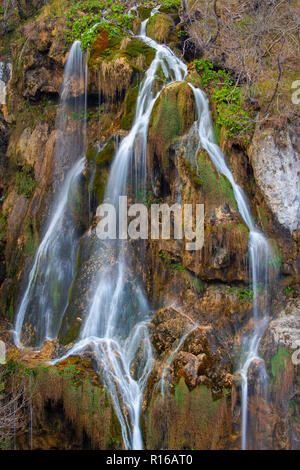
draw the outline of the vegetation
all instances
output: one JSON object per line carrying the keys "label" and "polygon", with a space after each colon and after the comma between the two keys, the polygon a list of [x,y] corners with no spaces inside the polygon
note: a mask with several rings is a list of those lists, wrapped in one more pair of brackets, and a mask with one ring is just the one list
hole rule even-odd
{"label": "vegetation", "polygon": [[272,378],[275,379],[277,378],[278,374],[284,370],[288,361],[290,360],[290,354],[285,348],[281,347],[280,346],[277,353],[272,357],[271,362],[271,368]]}
{"label": "vegetation", "polygon": [[203,59],[197,59],[194,61],[197,70],[201,77],[202,87],[207,90],[215,105],[216,109],[216,124],[225,128],[228,137],[232,137],[238,135],[246,137],[249,131],[249,127],[253,127],[250,117],[249,111],[245,110],[245,103],[242,97],[240,88],[233,81],[229,72],[225,70],[215,70],[212,63]]}
{"label": "vegetation", "polygon": [[20,170],[16,172],[14,184],[15,184],[15,188],[18,194],[23,194],[26,198],[30,198],[37,185],[37,182],[35,181],[33,167],[28,164],[23,165]]}
{"label": "vegetation", "polygon": [[181,29],[186,32],[187,37],[182,40],[182,45],[184,56],[188,58],[202,57],[234,72],[235,80],[243,90],[248,103],[254,106],[259,114],[256,119],[261,121],[268,118],[271,110],[281,112],[285,117],[295,110],[290,104],[290,91],[291,83],[298,78],[294,62],[290,55],[295,56],[299,49],[299,3],[295,0],[284,2],[280,0],[262,0],[258,2],[251,0],[222,2],[217,0],[202,0],[204,1],[187,2],[187,6],[181,13]]}
{"label": "vegetation", "polygon": [[107,31],[109,39],[112,39],[124,35],[124,29],[132,30],[133,21],[133,17],[125,12],[125,6],[121,3],[116,3],[110,0],[100,1],[89,0],[89,1],[76,2],[67,11],[67,25],[70,29],[68,36],[69,43],[77,39],[81,41],[82,50],[86,50],[95,40],[99,31],[103,30]]}
{"label": "vegetation", "polygon": [[159,256],[165,263],[170,269],[173,269],[180,272],[185,271],[185,268],[181,263],[177,262],[171,262],[163,252],[161,252],[160,251]]}
{"label": "vegetation", "polygon": [[228,288],[228,294],[230,295],[234,295],[241,301],[246,301],[253,302],[253,297],[254,295],[253,290],[251,287],[247,288],[241,287],[243,288],[235,287],[232,287]]}

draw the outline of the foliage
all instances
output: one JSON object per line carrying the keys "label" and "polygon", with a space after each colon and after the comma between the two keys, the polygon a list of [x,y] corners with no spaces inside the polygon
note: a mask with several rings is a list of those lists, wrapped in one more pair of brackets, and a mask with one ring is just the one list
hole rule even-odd
{"label": "foliage", "polygon": [[14,184],[15,182],[15,188],[18,194],[23,194],[26,198],[30,198],[37,184],[34,178],[33,168],[30,164],[25,164],[21,169],[20,171],[16,172],[15,177]]}
{"label": "foliage", "polygon": [[194,61],[197,70],[201,77],[202,86],[207,90],[215,104],[216,108],[216,124],[225,128],[228,137],[232,137],[238,135],[246,135],[245,128],[249,127],[250,117],[249,112],[244,109],[244,105],[241,94],[241,90],[232,80],[229,72],[225,70],[214,70],[212,62],[202,59],[197,59]]}
{"label": "foliage", "polygon": [[178,262],[172,263],[162,251],[161,253],[160,251],[159,256],[166,264],[169,268],[182,272],[183,271],[185,271],[185,267],[180,263]]}
{"label": "foliage", "polygon": [[0,219],[0,247],[2,243],[6,233],[7,223],[8,214],[6,210],[5,212],[1,214]]}
{"label": "foliage", "polygon": [[295,295],[295,289],[294,291],[293,287],[289,286],[285,288],[284,291],[285,295],[288,297],[293,298]]}
{"label": "foliage", "polygon": [[199,293],[203,292],[204,288],[204,284],[202,280],[199,278],[192,275],[190,275],[190,281],[188,281],[187,286],[187,288],[192,288],[198,293]]}
{"label": "foliage", "polygon": [[178,9],[181,5],[181,0],[163,0],[161,3],[161,8],[164,9]]}
{"label": "foliage", "polygon": [[246,301],[252,302],[254,296],[253,289],[251,288],[246,289],[248,288],[229,287],[228,290],[229,295],[236,295],[237,298],[241,301],[245,300]]}
{"label": "foliage", "polygon": [[89,1],[76,2],[67,11],[67,25],[70,29],[68,36],[68,41],[72,42],[77,39],[81,41],[81,46],[84,51],[93,43],[97,35],[100,30],[106,30],[110,39],[117,37],[122,36],[122,28],[131,30],[133,23],[133,16],[124,13],[125,7],[122,3],[116,3],[110,0],[100,1],[89,0]]}

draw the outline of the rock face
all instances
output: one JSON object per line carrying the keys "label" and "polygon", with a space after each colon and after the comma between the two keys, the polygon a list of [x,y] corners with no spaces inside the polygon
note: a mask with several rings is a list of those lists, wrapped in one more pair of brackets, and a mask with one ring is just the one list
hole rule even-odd
{"label": "rock face", "polygon": [[[231,185],[228,180],[216,171],[207,153],[199,147],[194,125],[195,103],[191,87],[186,82],[176,82],[164,88],[154,106],[149,127],[147,154],[147,204],[204,204],[204,247],[196,253],[185,250],[186,240],[149,240],[145,250],[146,263],[141,266],[140,258],[133,260],[133,268],[143,279],[152,310],[151,322],[149,326],[154,356],[154,367],[146,389],[143,406],[142,427],[145,446],[150,449],[239,449],[241,434],[241,388],[238,372],[242,339],[252,328],[253,293],[249,284],[248,243],[249,231],[239,216]],[[270,395],[267,400],[263,393],[263,360],[254,361],[249,372],[249,421],[252,433],[258,439],[248,442],[251,448],[300,449],[300,403],[298,351],[300,307],[299,302],[300,245],[299,144],[296,122],[279,131],[275,127],[257,128],[250,146],[236,141],[222,143],[228,150],[228,163],[237,181],[249,195],[257,225],[264,226],[276,249],[275,264],[282,265],[280,275],[285,276],[274,295],[273,315],[261,345],[260,354],[266,361]],[[71,156],[65,152],[62,165],[55,166],[55,146],[59,136],[54,124],[62,75],[67,52],[66,40],[58,20],[47,15],[36,22],[25,25],[23,46],[14,56],[13,76],[7,89],[7,106],[0,118],[0,194],[1,198],[0,235],[0,313],[12,322],[23,278],[35,252],[48,213],[53,192]],[[138,87],[156,52],[141,40],[125,36],[110,43],[108,31],[100,31],[89,54],[87,163],[82,178],[82,193],[85,198],[82,220],[76,212],[80,235],[80,247],[74,281],[54,352],[60,355],[76,340],[87,313],[93,290],[92,280],[104,264],[115,264],[104,241],[96,251],[96,207],[103,199],[111,163],[118,143],[131,128],[135,114]],[[48,344],[41,352],[14,358],[34,373],[34,449],[117,448],[122,447],[120,428],[106,393],[92,368],[93,352],[87,350],[87,357],[76,358],[45,370],[43,364],[47,359]],[[177,14],[155,14],[148,22],[147,33],[156,40],[176,44]],[[18,441],[20,448],[28,448],[28,436],[25,431]],[[72,95],[83,91],[83,84],[71,82]],[[156,83],[164,83],[164,75],[159,70]],[[288,301],[283,287],[296,298]],[[127,272],[126,282],[133,284],[131,272]],[[145,19],[150,13],[150,9],[145,7]]]}
{"label": "rock face", "polygon": [[168,15],[162,14],[157,13],[148,20],[147,27],[147,35],[153,39],[161,43],[165,43],[167,42],[171,32],[174,27],[174,23],[172,19]]}
{"label": "rock face", "polygon": [[287,129],[274,133],[274,128],[261,129],[258,127],[254,135],[250,151],[250,156],[255,176],[257,183],[262,190],[269,206],[277,218],[280,224],[292,231],[300,228],[300,189],[299,185],[300,173],[300,154],[299,127],[300,123],[296,121],[293,125],[289,125]]}

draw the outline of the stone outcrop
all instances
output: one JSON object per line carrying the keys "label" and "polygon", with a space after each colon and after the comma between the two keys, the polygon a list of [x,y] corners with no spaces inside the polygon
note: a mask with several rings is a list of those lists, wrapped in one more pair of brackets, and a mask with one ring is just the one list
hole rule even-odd
{"label": "stone outcrop", "polygon": [[249,153],[254,172],[255,178],[258,185],[262,190],[267,202],[280,224],[292,231],[300,228],[300,191],[299,187],[300,169],[300,152],[299,129],[300,124],[296,119],[295,123],[291,124],[285,129],[275,133],[274,128],[261,128],[258,126],[253,137]]}
{"label": "stone outcrop", "polygon": [[[205,208],[204,247],[198,253],[185,250],[185,240],[152,240],[147,243],[145,266],[135,259],[133,269],[143,277],[153,312],[150,328],[155,364],[146,389],[143,406],[142,428],[146,447],[150,449],[240,449],[241,396],[238,370],[242,339],[253,327],[251,320],[253,296],[249,283],[248,246],[249,231],[240,217],[229,181],[216,171],[207,153],[198,147],[197,135],[193,126],[196,113],[192,88],[186,82],[175,82],[165,88],[154,105],[149,128],[147,160],[148,180],[147,203],[203,203]],[[138,39],[126,36],[110,43],[108,32],[100,31],[89,55],[87,164],[82,179],[82,190],[89,200],[84,206],[85,215],[77,220],[81,238],[74,283],[56,344],[46,344],[42,352],[11,356],[11,362],[20,361],[27,370],[34,371],[33,449],[121,448],[120,428],[106,393],[92,367],[93,353],[90,349],[82,358],[73,358],[54,367],[45,367],[44,363],[73,344],[85,319],[93,287],[90,281],[108,255],[107,246],[102,242],[101,256],[96,257],[96,207],[102,201],[111,163],[117,144],[130,129],[134,118],[138,87],[155,54],[154,50]],[[299,337],[299,300],[300,246],[299,145],[295,121],[281,130],[273,126],[257,127],[250,147],[233,139],[220,142],[228,157],[228,163],[237,181],[248,195],[257,224],[268,232],[275,255],[273,259],[283,279],[274,295],[273,315],[261,345],[260,355],[265,358],[270,387],[270,401],[262,397],[260,379],[263,367],[261,359],[254,361],[249,372],[249,423],[258,442],[251,441],[249,446],[282,449],[300,449],[299,416],[300,412],[299,367],[292,361],[299,358],[295,345]],[[63,29],[57,19],[47,16],[25,26],[22,47],[14,53],[14,66],[12,79],[7,89],[7,105],[0,119],[0,168],[1,222],[6,226],[1,241],[0,305],[1,315],[12,320],[20,290],[20,282],[34,254],[52,199],[56,181],[64,172],[64,165],[55,167],[55,145],[59,137],[54,125],[67,48]],[[167,10],[150,18],[146,32],[154,39],[176,45],[178,13],[170,15]],[[28,433],[24,432],[18,439],[19,448],[29,448]],[[16,173],[25,175],[25,190],[16,184]],[[82,84],[72,83],[73,96],[84,90]],[[156,83],[164,83],[163,73],[159,70]],[[142,20],[150,14],[150,9],[144,8]],[[165,399],[162,398],[162,376],[164,380]],[[65,154],[63,159],[66,164],[70,156]],[[7,338],[7,326],[1,338]],[[283,309],[282,298],[288,302]],[[132,282],[130,272],[126,281]],[[99,95],[103,102],[98,106]]]}

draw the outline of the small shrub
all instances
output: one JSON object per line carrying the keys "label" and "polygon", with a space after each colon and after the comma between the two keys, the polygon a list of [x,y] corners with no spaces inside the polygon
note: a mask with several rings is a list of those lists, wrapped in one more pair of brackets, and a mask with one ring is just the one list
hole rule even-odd
{"label": "small shrub", "polygon": [[37,185],[37,184],[34,177],[33,168],[31,165],[27,164],[21,168],[21,170],[16,173],[14,182],[15,184],[15,188],[18,194],[23,194],[26,198],[30,198]]}
{"label": "small shrub", "polygon": [[197,70],[201,77],[202,86],[210,95],[216,106],[216,124],[221,127],[225,128],[228,137],[238,136],[243,136],[245,143],[248,143],[247,131],[248,133],[253,126],[252,125],[249,112],[245,109],[241,94],[241,90],[232,80],[229,72],[222,70],[215,71],[212,63],[206,60],[201,59],[197,59],[194,61]]}

